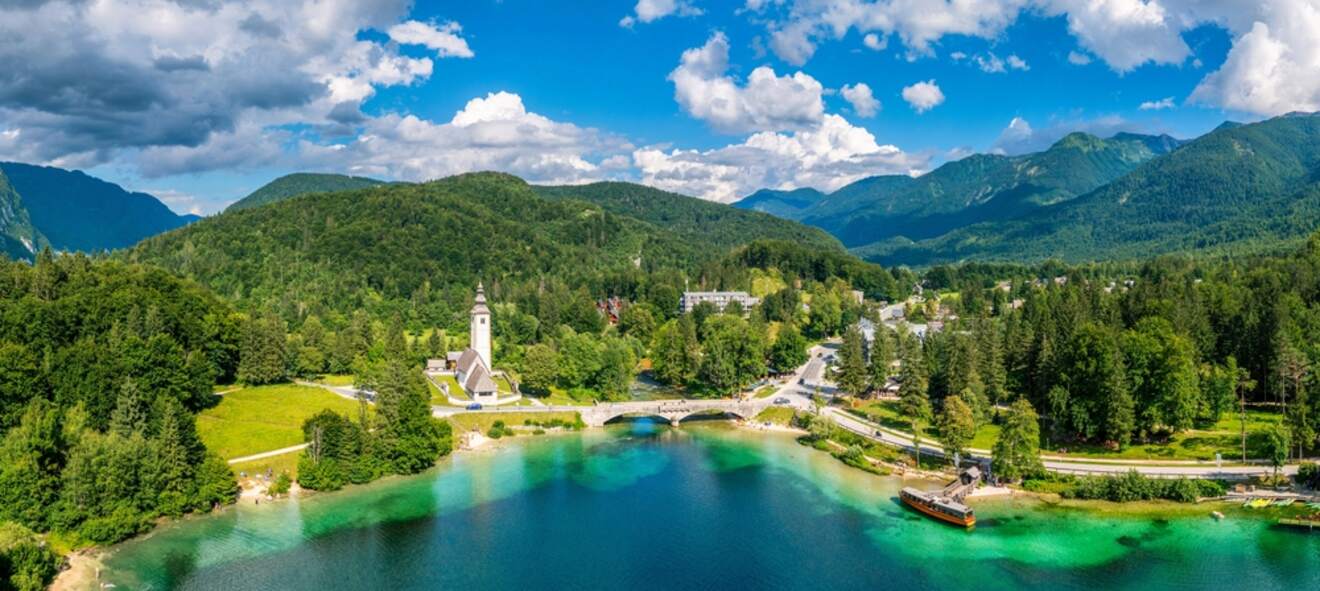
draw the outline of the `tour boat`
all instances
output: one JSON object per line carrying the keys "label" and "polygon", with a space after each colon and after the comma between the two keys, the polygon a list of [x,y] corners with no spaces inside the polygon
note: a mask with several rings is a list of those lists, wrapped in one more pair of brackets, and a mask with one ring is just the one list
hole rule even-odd
{"label": "tour boat", "polygon": [[910,487],[904,487],[900,493],[900,497],[903,502],[917,510],[931,517],[948,523],[965,527],[972,527],[975,523],[975,516],[972,508],[954,500],[936,493],[923,491]]}

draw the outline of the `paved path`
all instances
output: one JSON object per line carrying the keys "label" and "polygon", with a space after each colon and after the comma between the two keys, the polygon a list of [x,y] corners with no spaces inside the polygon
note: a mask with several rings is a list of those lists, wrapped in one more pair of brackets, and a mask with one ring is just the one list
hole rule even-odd
{"label": "paved path", "polygon": [[304,443],[288,447],[231,459],[227,460],[227,464],[234,464],[263,459],[295,452],[300,451],[307,447],[308,443]]}

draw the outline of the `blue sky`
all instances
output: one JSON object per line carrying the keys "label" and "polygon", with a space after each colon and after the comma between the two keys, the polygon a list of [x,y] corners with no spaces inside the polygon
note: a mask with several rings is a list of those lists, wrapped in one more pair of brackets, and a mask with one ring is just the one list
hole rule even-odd
{"label": "blue sky", "polygon": [[[90,4],[51,0],[7,10],[0,31],[19,41],[0,50],[12,73],[0,95],[0,158],[79,168],[162,198],[177,211],[214,212],[280,174],[306,169],[419,181],[471,170],[502,169],[536,182],[637,181],[704,198],[729,201],[763,187],[833,189],[867,175],[920,173],[972,152],[1016,153],[1042,148],[1071,130],[1108,135],[1121,130],[1194,137],[1229,119],[1248,121],[1320,105],[1320,82],[1309,81],[1320,61],[1320,3],[1315,0],[851,0],[630,0],[592,3],[515,0],[416,3],[400,0],[236,0],[211,6],[165,0],[111,0]],[[54,52],[40,50],[39,35],[58,25],[83,41]]]}

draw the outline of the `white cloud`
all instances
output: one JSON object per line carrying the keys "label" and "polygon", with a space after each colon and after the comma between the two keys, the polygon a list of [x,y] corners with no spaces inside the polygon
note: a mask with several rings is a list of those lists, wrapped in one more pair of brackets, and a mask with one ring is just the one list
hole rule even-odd
{"label": "white cloud", "polygon": [[679,66],[668,75],[675,87],[675,99],[686,112],[724,132],[773,131],[802,129],[819,123],[824,114],[822,96],[824,89],[818,81],[803,72],[797,72],[789,76],[779,76],[768,66],[759,67],[752,71],[745,85],[741,85],[727,74],[729,43],[723,33],[716,33],[701,47],[683,51]]}
{"label": "white cloud", "polygon": [[406,45],[421,45],[435,51],[440,58],[449,57],[470,58],[474,56],[466,41],[460,36],[461,26],[455,22],[449,22],[439,25],[424,23],[414,20],[410,20],[391,27],[388,31],[388,36],[398,43]]}
{"label": "white cloud", "polygon": [[969,56],[965,53],[960,51],[956,51],[950,54],[950,58],[955,61],[961,61]]}
{"label": "white cloud", "polygon": [[[1320,2],[1313,0],[778,0],[772,3],[783,7],[780,17],[764,19],[772,36],[771,48],[784,61],[800,66],[814,55],[818,42],[845,37],[852,30],[879,38],[894,35],[905,45],[909,59],[933,55],[932,45],[949,34],[997,40],[1023,12],[1062,17],[1081,48],[1068,54],[1069,63],[1085,65],[1095,56],[1116,72],[1125,73],[1147,64],[1164,65],[1201,64],[1183,38],[1184,33],[1208,24],[1226,29],[1233,41],[1224,65],[1204,78],[1190,97],[1194,102],[1263,115],[1275,115],[1294,110],[1320,110],[1320,33]],[[762,12],[771,1],[747,2],[747,9]],[[992,59],[985,58],[986,68],[997,71]]]}
{"label": "white cloud", "polygon": [[887,48],[888,40],[887,36],[882,37],[874,33],[868,33],[863,38],[863,44],[868,48],[877,51],[881,51]]}
{"label": "white cloud", "polygon": [[973,58],[978,67],[984,72],[989,73],[1002,73],[1006,71],[1004,62],[993,53],[989,53],[985,55],[978,55]]}
{"label": "white cloud", "polygon": [[696,7],[686,0],[639,0],[634,8],[634,13],[624,17],[619,21],[619,25],[630,28],[638,22],[649,23],[672,15],[685,16],[694,16],[704,14],[702,10]]}
{"label": "white cloud", "polygon": [[754,134],[742,143],[706,151],[674,149],[644,148],[633,152],[634,163],[641,172],[643,183],[666,190],[722,202],[731,202],[761,188],[791,189],[805,187],[832,190],[865,177],[880,174],[913,174],[927,170],[929,158],[906,153],[894,146],[878,144],[872,134],[863,128],[852,126],[839,115],[825,115],[816,128],[788,133],[765,132]]}
{"label": "white cloud", "polygon": [[1156,101],[1148,101],[1142,102],[1139,106],[1139,110],[1161,110],[1175,108],[1174,97],[1167,97]]}
{"label": "white cloud", "polygon": [[866,83],[858,83],[855,85],[846,85],[842,87],[840,91],[845,100],[849,102],[858,116],[865,118],[874,117],[881,107],[880,102],[874,98],[871,88]]}
{"label": "white cloud", "polygon": [[1027,62],[1018,56],[1014,54],[1009,56],[1005,59],[1008,65],[1011,69],[1025,71],[1031,70]]}
{"label": "white cloud", "polygon": [[617,169],[618,157],[633,149],[627,142],[592,129],[555,121],[526,109],[520,95],[497,91],[471,100],[446,123],[438,123],[410,115],[391,114],[371,119],[356,140],[335,144],[324,144],[304,140],[298,145],[299,158],[322,168],[402,180],[421,181],[476,170],[497,170],[512,173],[533,182],[552,183],[573,183],[597,180],[613,176],[602,168]]}
{"label": "white cloud", "polygon": [[1271,2],[1249,29],[1238,37],[1220,69],[1204,78],[1191,95],[1192,101],[1265,115],[1275,115],[1293,111],[1320,111],[1320,34],[1320,2],[1301,0]]}
{"label": "white cloud", "polygon": [[1092,64],[1092,59],[1089,55],[1075,51],[1070,51],[1067,57],[1068,62],[1074,65],[1082,66]]}
{"label": "white cloud", "polygon": [[916,83],[903,89],[901,94],[903,99],[908,102],[917,113],[923,113],[935,107],[944,102],[945,96],[933,79],[932,80]]}

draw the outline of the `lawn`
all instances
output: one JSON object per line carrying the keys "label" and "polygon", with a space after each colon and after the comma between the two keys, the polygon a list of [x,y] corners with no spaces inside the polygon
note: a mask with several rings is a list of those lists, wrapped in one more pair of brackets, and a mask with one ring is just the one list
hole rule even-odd
{"label": "lawn", "polygon": [[543,423],[557,419],[572,424],[580,420],[578,413],[572,412],[508,412],[506,413],[461,413],[450,416],[446,419],[452,424],[456,432],[470,431],[474,430],[484,433],[488,431],[495,421],[500,420],[510,427],[525,425],[527,421]]}
{"label": "lawn", "polygon": [[[444,383],[448,385],[451,395],[456,399],[465,400],[469,399],[453,375],[435,375],[433,378],[437,383]],[[431,401],[432,405],[451,406],[443,392],[428,380],[427,381],[428,389],[431,395]]]}
{"label": "lawn", "polygon": [[[1113,451],[1097,446],[1075,445],[1068,446],[1066,454],[1060,452],[1061,445],[1045,453],[1083,457],[1132,459],[1213,460],[1216,452],[1220,453],[1225,461],[1241,460],[1241,424],[1237,413],[1229,413],[1212,425],[1186,431],[1172,436],[1167,442],[1131,445],[1119,451]],[[1281,420],[1278,413],[1255,410],[1247,410],[1247,452],[1249,458],[1265,458],[1266,431]]]}
{"label": "lawn", "polygon": [[794,408],[788,407],[772,406],[762,411],[753,419],[757,422],[769,422],[778,425],[789,426],[795,414]]}
{"label": "lawn", "polygon": [[[904,418],[895,401],[886,400],[869,402],[854,410],[862,412],[873,422],[889,428],[907,433],[911,432],[910,422]],[[992,447],[998,435],[1000,429],[998,425],[987,424],[979,427],[969,447],[987,450]],[[922,436],[926,441],[939,440],[939,428],[933,425],[927,425]]]}
{"label": "lawn", "polygon": [[771,383],[773,384],[768,384],[757,389],[754,394],[754,398],[765,398],[770,396],[779,390],[780,385]]}
{"label": "lawn", "polygon": [[205,410],[197,416],[198,434],[207,447],[224,458],[239,457],[287,447],[303,443],[302,424],[307,418],[320,411],[328,408],[355,418],[359,411],[358,402],[344,398],[318,387],[291,385],[275,385],[241,389],[224,395],[216,406]]}

